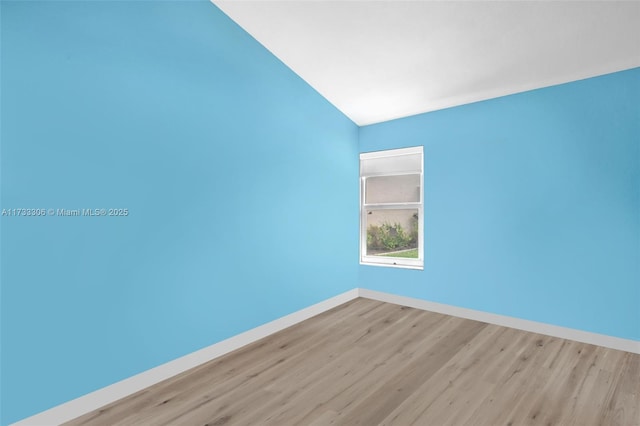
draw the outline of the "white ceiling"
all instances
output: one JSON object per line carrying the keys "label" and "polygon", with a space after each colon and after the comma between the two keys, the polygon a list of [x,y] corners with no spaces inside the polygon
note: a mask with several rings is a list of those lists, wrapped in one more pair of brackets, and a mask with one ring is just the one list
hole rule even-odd
{"label": "white ceiling", "polygon": [[212,0],[215,4],[341,111],[359,125],[369,124],[576,80],[640,66],[640,2],[594,1],[330,1],[296,0],[282,1]]}

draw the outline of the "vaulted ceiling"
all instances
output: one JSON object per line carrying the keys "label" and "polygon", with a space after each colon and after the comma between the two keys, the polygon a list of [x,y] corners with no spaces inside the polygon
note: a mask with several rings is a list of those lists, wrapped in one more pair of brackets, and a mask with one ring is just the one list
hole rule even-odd
{"label": "vaulted ceiling", "polygon": [[317,1],[302,0],[222,1],[213,0],[215,4],[321,94],[357,124],[364,125],[553,85],[640,66],[640,2],[594,1]]}

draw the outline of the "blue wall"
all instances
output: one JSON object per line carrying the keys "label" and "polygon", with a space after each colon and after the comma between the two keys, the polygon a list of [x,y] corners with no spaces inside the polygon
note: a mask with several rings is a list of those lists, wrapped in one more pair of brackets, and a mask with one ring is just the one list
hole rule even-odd
{"label": "blue wall", "polygon": [[2,2],[2,149],[1,154],[2,208],[129,208],[129,217],[1,217],[2,424],[7,424],[82,395],[355,287],[358,249],[357,127],[209,2]]}
{"label": "blue wall", "polygon": [[599,77],[365,127],[360,130],[360,148],[362,152],[399,147],[423,145],[425,150],[425,269],[421,271],[361,266],[359,276],[360,287],[625,338],[640,340],[640,68]]}

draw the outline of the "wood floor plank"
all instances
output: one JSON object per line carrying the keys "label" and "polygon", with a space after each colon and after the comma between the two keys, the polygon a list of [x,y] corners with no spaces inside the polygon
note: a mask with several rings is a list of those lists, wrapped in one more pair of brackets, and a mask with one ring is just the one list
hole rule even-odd
{"label": "wood floor plank", "polygon": [[[256,344],[254,349],[248,352],[252,357],[246,358],[241,366],[236,366],[221,378],[213,365],[211,373],[203,376],[213,378],[216,386],[213,393],[204,391],[212,386],[210,382],[204,382],[198,387],[190,386],[174,401],[172,406],[163,406],[164,411],[178,413],[172,416],[158,410],[151,414],[139,413],[134,419],[140,418],[142,422],[171,425],[176,423],[183,424],[185,416],[192,417],[199,412],[210,410],[212,406],[224,406],[229,412],[239,405],[239,397],[251,400],[252,389],[261,389],[267,383],[285,374],[289,375],[292,369],[299,365],[308,368],[341,354],[335,350],[334,345],[326,344],[329,339],[341,347],[347,344],[356,335],[363,332],[364,324],[353,323],[340,316],[337,320],[320,327],[312,322],[301,325],[297,331],[310,336],[315,335],[315,339],[305,339],[296,345],[289,335],[289,331],[274,336],[277,343],[273,345]],[[378,302],[363,304],[363,313],[384,306]],[[206,393],[204,401],[192,396]]]}
{"label": "wood floor plank", "polygon": [[[430,319],[429,325],[422,323],[420,327],[412,327],[417,324],[411,320],[405,321],[405,326],[403,330],[398,330],[399,324],[408,318],[400,318],[397,324],[392,324],[386,328],[397,331],[393,334],[381,335],[375,334],[369,337],[380,345],[372,346],[366,341],[360,341],[348,351],[349,355],[334,371],[326,372],[321,380],[314,380],[311,386],[307,387],[307,392],[297,393],[291,402],[292,406],[303,404],[305,400],[312,397],[317,405],[302,416],[297,415],[293,412],[283,413],[270,419],[270,423],[275,425],[284,424],[304,424],[315,415],[317,411],[329,407],[343,414],[352,409],[354,405],[366,395],[379,387],[381,383],[380,377],[385,377],[391,372],[411,361],[412,357],[428,349],[427,345],[419,345],[423,340],[417,333],[436,333],[443,328],[452,326],[447,323],[447,317],[443,316]],[[396,332],[405,331],[410,334],[406,335],[413,346],[398,344]]]}
{"label": "wood floor plank", "polygon": [[623,356],[622,365],[618,372],[618,377],[608,400],[608,404],[602,412],[601,423],[614,426],[623,426],[629,424],[640,425],[640,409],[637,403],[640,396],[640,384],[627,380],[630,376],[640,380],[640,361],[637,356],[628,353]]}
{"label": "wood floor plank", "polygon": [[[252,377],[251,382],[247,382],[247,386],[254,388],[265,388],[272,392],[276,392],[279,396],[273,399],[270,406],[252,410],[257,418],[249,418],[245,420],[247,424],[266,424],[270,423],[281,424],[279,419],[289,413],[288,406],[296,406],[298,410],[302,409],[295,404],[296,397],[307,390],[309,386],[313,385],[322,380],[327,380],[327,371],[334,371],[339,368],[347,354],[338,348],[349,347],[364,335],[373,334],[367,330],[378,328],[384,323],[387,328],[399,314],[400,310],[392,306],[385,306],[383,311],[379,312],[381,319],[375,323],[364,322],[352,332],[347,334],[346,340],[337,345],[326,345],[313,352],[308,353],[296,360],[280,363],[278,367],[266,372],[259,377]],[[290,387],[291,381],[297,383],[295,390]],[[284,407],[284,413],[280,412],[283,405],[282,401],[289,402]],[[287,377],[286,383],[280,384],[282,377]],[[239,421],[244,417],[238,417],[238,413],[233,417]],[[317,369],[318,365],[322,365],[326,369]],[[183,418],[175,418],[176,421],[182,422]],[[205,411],[207,407],[202,407],[199,411]],[[236,397],[230,394],[229,398]],[[191,412],[188,416],[194,416]]]}
{"label": "wood floor plank", "polygon": [[491,425],[611,425],[640,426],[640,355],[366,299],[357,299],[347,303],[73,420],[67,425],[313,425]]}
{"label": "wood floor plank", "polygon": [[[143,421],[166,417],[172,412],[180,412],[182,399],[189,399],[189,394],[201,393],[214,399],[234,385],[245,381],[246,376],[256,375],[274,360],[266,354],[291,355],[304,358],[305,350],[312,350],[316,347],[331,347],[324,342],[329,338],[339,341],[341,336],[353,334],[350,327],[357,325],[350,318],[384,307],[383,303],[370,300],[357,300],[342,305],[313,318],[314,321],[306,321],[289,328],[283,333],[278,333],[239,349],[225,356],[204,364],[107,406],[69,422],[70,425],[95,424],[109,425],[120,424],[133,424],[138,417]],[[212,379],[216,387],[212,388]],[[210,393],[203,391],[213,389]]]}
{"label": "wood floor plank", "polygon": [[455,319],[458,321],[451,321],[451,327],[447,327],[430,340],[422,343],[430,349],[420,354],[392,374],[387,374],[379,378],[381,385],[365,399],[350,410],[342,421],[346,424],[361,425],[368,425],[375,424],[389,415],[392,411],[415,391],[424,381],[428,379],[436,372],[458,351],[465,345],[467,341],[483,329],[487,324],[471,321]]}
{"label": "wood floor plank", "polygon": [[512,332],[522,335],[517,344],[519,351],[509,354],[510,363],[506,362],[501,368],[499,363],[494,367],[502,370],[502,375],[495,381],[487,392],[482,402],[476,409],[468,414],[468,418],[494,424],[514,424],[513,415],[528,411],[532,400],[541,393],[543,388],[550,378],[545,367],[557,361],[557,355],[563,346],[563,341],[552,337],[529,334],[523,335],[518,330]]}
{"label": "wood floor plank", "polygon": [[[496,367],[505,363],[519,347],[517,336],[511,329],[489,325],[456,354],[439,370],[407,399],[392,412],[382,424],[397,425],[405,425],[419,423],[424,417],[426,412],[437,413],[432,407],[444,403],[447,409],[444,413],[445,417],[450,413],[448,396],[454,388],[466,386],[468,381],[480,381],[483,388],[491,385],[491,381],[496,374]],[[494,366],[478,365],[481,360],[488,356],[493,356]]]}

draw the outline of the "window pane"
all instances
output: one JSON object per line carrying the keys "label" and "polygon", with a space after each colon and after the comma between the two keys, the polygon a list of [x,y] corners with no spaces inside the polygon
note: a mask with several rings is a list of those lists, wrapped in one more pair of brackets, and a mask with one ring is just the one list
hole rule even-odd
{"label": "window pane", "polygon": [[413,175],[385,176],[367,178],[365,186],[365,204],[387,203],[420,202],[420,175],[415,174]]}
{"label": "window pane", "polygon": [[383,210],[366,210],[366,256],[382,256],[418,259],[419,230],[418,209],[387,209]]}
{"label": "window pane", "polygon": [[413,153],[415,154],[399,155],[393,155],[386,157],[366,158],[366,154],[361,154],[360,171],[361,176],[368,176],[378,174],[387,174],[413,172],[421,172],[422,168],[422,153]]}

